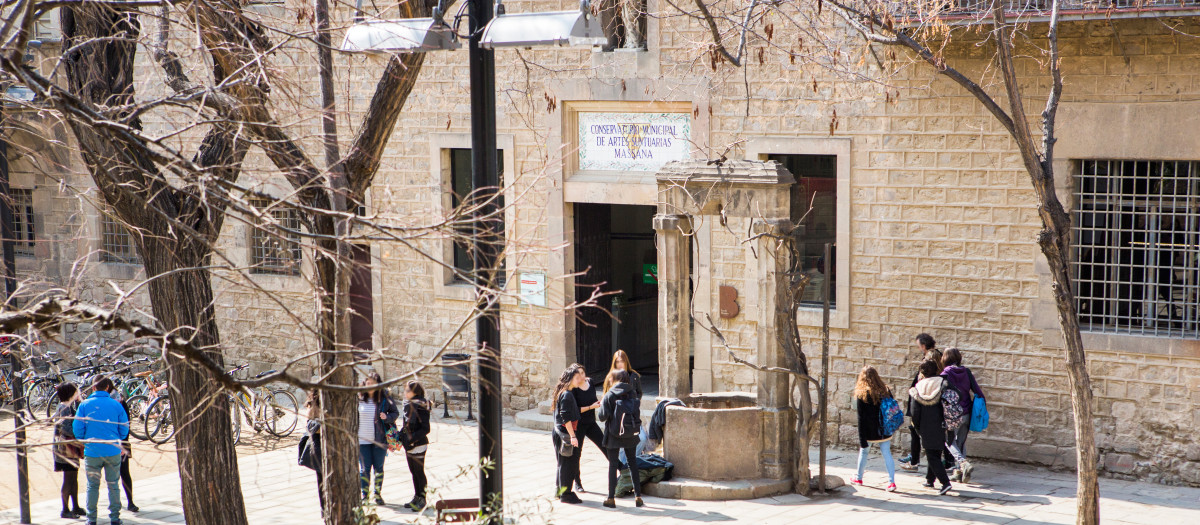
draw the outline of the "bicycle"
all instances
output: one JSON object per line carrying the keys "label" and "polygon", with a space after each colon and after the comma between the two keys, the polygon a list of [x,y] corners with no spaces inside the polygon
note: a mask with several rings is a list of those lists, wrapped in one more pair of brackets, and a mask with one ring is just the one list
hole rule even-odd
{"label": "bicycle", "polygon": [[[299,405],[297,399],[291,392],[281,389],[271,389],[265,386],[261,386],[255,389],[243,391],[229,396],[233,439],[235,446],[240,442],[242,415],[258,433],[264,430],[273,435],[281,438],[289,436],[297,426]],[[255,375],[257,379],[276,372],[274,369]]]}

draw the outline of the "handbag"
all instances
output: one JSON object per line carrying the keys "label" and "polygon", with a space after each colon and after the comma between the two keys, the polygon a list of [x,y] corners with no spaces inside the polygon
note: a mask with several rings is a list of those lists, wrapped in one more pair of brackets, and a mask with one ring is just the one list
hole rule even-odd
{"label": "handbag", "polygon": [[559,453],[561,456],[568,457],[574,455],[574,446],[570,443],[569,439],[562,441],[560,446]]}
{"label": "handbag", "polygon": [[84,450],[84,445],[77,442],[62,442],[57,444],[57,455],[64,459],[77,460],[83,458]]}
{"label": "handbag", "polygon": [[404,449],[406,440],[404,437],[404,433],[394,425],[391,425],[385,433],[387,449],[391,452],[397,452]]}
{"label": "handbag", "polygon": [[298,465],[314,470],[316,470],[316,464],[313,457],[310,436],[306,433],[300,440],[298,448]]}

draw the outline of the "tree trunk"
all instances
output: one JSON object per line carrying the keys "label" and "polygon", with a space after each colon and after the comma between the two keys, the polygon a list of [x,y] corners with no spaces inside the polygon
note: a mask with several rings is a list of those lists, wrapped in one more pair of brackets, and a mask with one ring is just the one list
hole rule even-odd
{"label": "tree trunk", "polygon": [[[137,227],[132,233],[150,279],[149,294],[153,311],[162,329],[191,338],[196,345],[211,349],[208,356],[220,364],[219,335],[215,320],[210,275],[206,269],[211,242],[215,239],[223,222],[223,209],[213,210],[209,205],[168,185],[156,166],[144,153],[146,145],[133,136],[97,129],[75,118],[67,120],[80,144],[80,152],[96,184],[120,222]],[[206,375],[181,357],[167,352],[171,401],[177,418],[176,435],[181,483],[181,500],[186,521],[193,524],[236,525],[247,523],[232,439],[227,399]],[[133,70],[137,38],[140,30],[136,11],[118,7],[85,4],[61,9],[65,49],[65,75],[69,91],[85,104],[109,108],[134,102]],[[236,177],[245,147],[236,146],[230,130],[218,125],[205,138],[195,162],[211,168],[216,176]],[[141,123],[133,114],[118,114],[113,119],[138,131]]]}
{"label": "tree trunk", "polygon": [[812,403],[808,379],[793,378],[793,380],[799,387],[799,400],[797,404],[797,409],[795,429],[795,467],[794,492],[806,496],[811,495],[812,483],[812,476],[809,458],[809,452],[811,445],[811,435],[810,430],[812,413]]}

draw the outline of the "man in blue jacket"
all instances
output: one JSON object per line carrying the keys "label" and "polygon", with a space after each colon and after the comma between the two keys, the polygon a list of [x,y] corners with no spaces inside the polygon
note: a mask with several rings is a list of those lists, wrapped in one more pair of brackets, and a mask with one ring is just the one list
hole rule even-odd
{"label": "man in blue jacket", "polygon": [[76,438],[84,442],[84,461],[88,488],[86,508],[89,525],[97,524],[100,477],[103,470],[108,492],[110,522],[114,525],[121,525],[120,512],[119,472],[122,454],[121,442],[128,434],[129,424],[127,415],[119,402],[109,396],[115,385],[108,377],[100,377],[93,383],[94,393],[81,403],[76,413],[73,428]]}

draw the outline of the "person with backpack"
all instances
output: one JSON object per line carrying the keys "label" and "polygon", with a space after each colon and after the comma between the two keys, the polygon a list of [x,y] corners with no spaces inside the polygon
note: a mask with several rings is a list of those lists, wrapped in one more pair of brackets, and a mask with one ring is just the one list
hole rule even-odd
{"label": "person with backpack", "polygon": [[[387,452],[387,431],[393,427],[400,413],[385,388],[375,388],[360,394],[358,405],[358,438],[360,457],[360,488],[363,501],[367,501],[371,493],[371,483],[373,479],[375,504],[383,506],[384,502],[381,494],[384,476],[384,463]],[[369,372],[362,381],[361,386],[370,387],[381,384],[383,378],[376,372]]]}
{"label": "person with backpack", "polygon": [[935,479],[942,483],[939,495],[944,495],[950,491],[952,487],[941,458],[942,452],[945,446],[945,404],[942,395],[948,384],[945,379],[938,375],[939,364],[931,360],[926,360],[920,365],[919,382],[909,390],[911,422],[921,435],[928,467],[925,486],[932,488]]}
{"label": "person with backpack", "polygon": [[629,371],[619,369],[611,371],[605,384],[611,385],[603,397],[597,416],[599,420],[605,423],[604,445],[608,452],[609,466],[607,499],[602,503],[607,508],[616,508],[614,497],[621,463],[620,453],[622,449],[629,460],[630,473],[633,484],[636,508],[645,506],[640,494],[641,487],[639,473],[636,463],[636,448],[640,440],[641,422],[640,397],[630,382],[631,377]]}
{"label": "person with backpack", "polygon": [[[906,471],[916,471],[920,465],[921,441],[920,434],[915,425],[909,424],[910,440],[910,451],[909,455],[900,459],[900,467]],[[933,337],[926,333],[917,334],[915,339],[918,349],[922,355],[922,360],[932,360],[940,364],[942,354],[940,350],[936,348],[936,342]],[[920,378],[920,371],[916,370],[909,388],[915,387]]]}
{"label": "person with backpack", "polygon": [[562,503],[579,504],[583,502],[572,489],[573,481],[578,477],[581,444],[577,436],[577,428],[580,417],[580,411],[571,390],[582,386],[587,379],[580,364],[572,364],[563,371],[555,388],[551,409],[554,419],[554,427],[552,435],[557,461],[556,478],[556,493]]}
{"label": "person with backpack", "polygon": [[850,484],[863,486],[863,476],[869,453],[869,443],[878,443],[883,457],[889,480],[886,490],[890,492],[896,492],[895,475],[895,467],[890,445],[891,436],[903,423],[904,417],[890,390],[884,383],[875,368],[868,365],[863,368],[858,377],[854,391],[858,418],[859,451],[856,476],[850,479]]}
{"label": "person with backpack", "polygon": [[121,442],[128,436],[129,424],[126,412],[110,393],[115,387],[113,381],[106,377],[99,377],[93,384],[93,393],[78,407],[72,427],[75,437],[85,443],[84,459],[87,488],[86,510],[89,525],[97,524],[100,482],[102,473],[107,487],[109,519],[112,525],[120,525],[121,503],[120,499],[119,472],[122,453]]}
{"label": "person with backpack", "polygon": [[960,350],[956,348],[948,348],[943,353],[941,364],[943,368],[940,374],[954,389],[958,397],[958,403],[961,408],[961,422],[953,427],[947,424],[946,440],[947,448],[956,462],[953,478],[968,484],[974,468],[965,456],[965,444],[970,428],[971,415],[973,404],[972,393],[979,398],[985,398],[984,394],[970,369],[961,365],[962,359]]}
{"label": "person with backpack", "polygon": [[428,436],[431,430],[430,423],[430,404],[425,398],[425,391],[420,381],[412,380],[407,383],[404,394],[405,400],[402,407],[403,420],[401,438],[414,487],[415,497],[405,506],[414,512],[421,512],[426,505],[427,478],[425,472],[425,457],[429,442]]}

